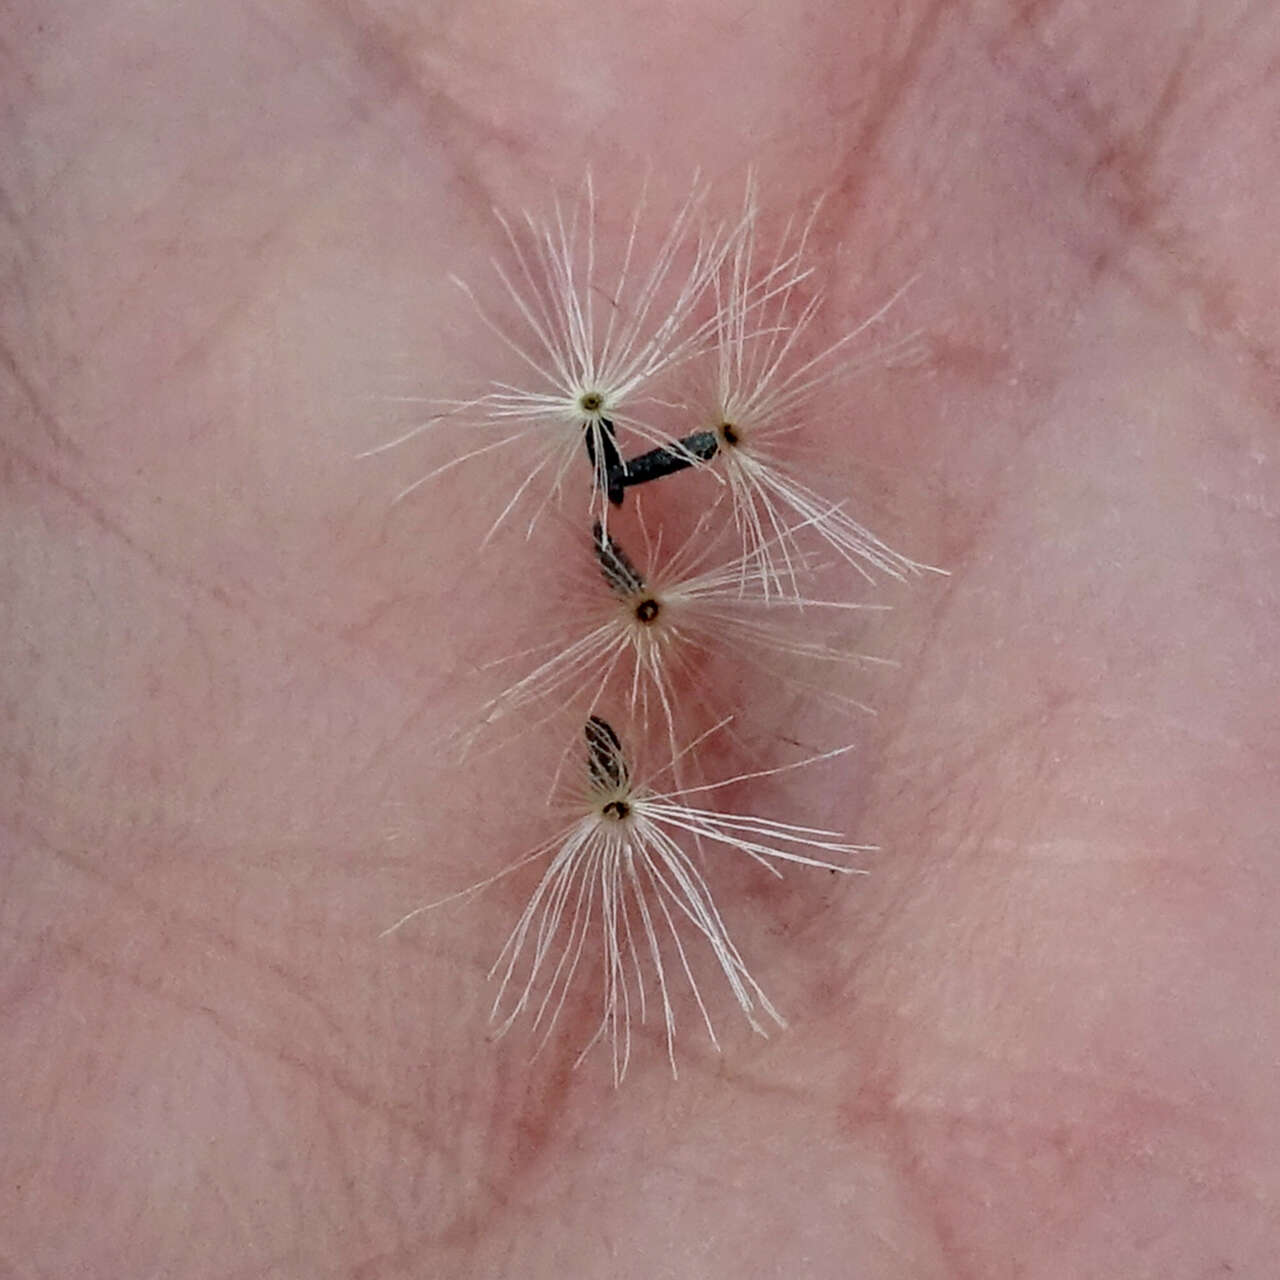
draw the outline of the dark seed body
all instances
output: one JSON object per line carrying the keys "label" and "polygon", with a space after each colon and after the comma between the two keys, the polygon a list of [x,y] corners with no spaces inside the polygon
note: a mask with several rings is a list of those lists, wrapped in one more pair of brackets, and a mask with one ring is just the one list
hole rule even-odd
{"label": "dark seed body", "polygon": [[698,461],[708,461],[714,457],[719,447],[719,439],[714,431],[697,431],[669,445],[661,446],[622,463],[620,479],[622,486],[629,487],[649,482],[694,466]]}
{"label": "dark seed body", "polygon": [[611,725],[600,717],[592,715],[586,722],[585,733],[588,749],[588,771],[591,784],[596,790],[621,790],[629,784],[629,771],[622,753],[621,741]]}
{"label": "dark seed body", "polygon": [[626,469],[617,443],[614,425],[609,419],[601,418],[597,421],[584,423],[583,427],[585,447],[596,477],[603,475],[607,498],[612,505],[622,505],[624,487],[621,477]]}
{"label": "dark seed body", "polygon": [[600,565],[602,573],[610,588],[617,594],[625,598],[645,591],[644,579],[618,542],[605,532],[601,523],[597,521],[593,526],[593,538],[596,557]]}

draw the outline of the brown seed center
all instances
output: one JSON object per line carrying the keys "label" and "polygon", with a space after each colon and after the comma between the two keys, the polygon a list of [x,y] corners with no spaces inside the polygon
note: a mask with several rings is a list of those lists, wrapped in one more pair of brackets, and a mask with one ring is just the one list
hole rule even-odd
{"label": "brown seed center", "polygon": [[619,821],[625,820],[630,814],[630,805],[624,800],[613,800],[603,806],[602,812],[604,816]]}
{"label": "brown seed center", "polygon": [[660,611],[660,606],[658,601],[652,598],[646,598],[635,607],[635,615],[642,623],[649,623],[656,619]]}

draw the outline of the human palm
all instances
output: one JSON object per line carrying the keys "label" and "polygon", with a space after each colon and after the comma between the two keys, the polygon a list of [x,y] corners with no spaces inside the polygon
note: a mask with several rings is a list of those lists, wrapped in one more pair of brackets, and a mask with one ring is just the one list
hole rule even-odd
{"label": "human palm", "polygon": [[[107,3],[87,12],[11,7],[4,158],[5,629],[3,1270],[15,1275],[354,1276],[1267,1276],[1276,1248],[1277,547],[1274,61],[1280,23],[1267,8],[1164,10],[1027,6],[660,11],[171,6],[152,12]],[[479,656],[529,644],[526,583],[550,581],[560,525],[477,549],[521,463],[501,459],[388,507],[421,460],[403,450],[355,463],[389,426],[386,395],[459,395],[492,375],[492,354],[448,272],[481,282],[498,239],[488,206],[534,207],[578,182],[585,159],[604,193],[655,162],[656,188],[678,194],[695,167],[736,194],[751,162],[779,211],[829,191],[813,241],[834,334],[919,272],[904,306],[930,337],[929,363],[868,380],[813,427],[828,490],[894,544],[952,574],[896,593],[877,640],[902,665],[866,678],[856,754],[767,789],[769,811],[881,845],[868,879],[723,880],[739,943],[792,1027],[761,1042],[717,1004],[724,1052],[713,1052],[683,1007],[678,1081],[667,1072],[658,1028],[643,1032],[622,1090],[599,1056],[571,1069],[587,1009],[534,1061],[525,1038],[485,1043],[486,971],[527,888],[512,885],[380,940],[408,906],[492,872],[545,834],[544,817],[507,802],[508,775],[457,765],[436,744],[467,711]],[[756,691],[755,731],[779,745],[820,738],[819,711],[784,687]]]}

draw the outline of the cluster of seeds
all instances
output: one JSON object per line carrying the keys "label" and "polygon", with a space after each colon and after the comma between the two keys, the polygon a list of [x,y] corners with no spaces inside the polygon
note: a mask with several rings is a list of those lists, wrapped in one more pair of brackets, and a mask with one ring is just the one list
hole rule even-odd
{"label": "cluster of seeds", "polygon": [[[855,361],[845,357],[893,305],[814,353],[810,337],[819,302],[806,254],[814,217],[785,225],[771,254],[760,253],[758,194],[750,181],[740,215],[718,226],[704,217],[706,191],[696,188],[671,222],[647,268],[640,265],[641,200],[608,278],[600,265],[595,192],[588,179],[579,200],[544,223],[503,221],[511,258],[493,263],[518,322],[502,324],[461,281],[486,326],[527,380],[498,383],[474,400],[443,402],[430,420],[382,448],[391,448],[432,427],[459,426],[469,445],[410,485],[402,497],[464,462],[504,449],[523,450],[522,480],[489,532],[521,510],[531,539],[547,506],[579,492],[593,569],[584,609],[567,613],[563,632],[530,652],[528,671],[484,706],[462,750],[498,721],[532,728],[575,708],[579,730],[560,761],[578,780],[570,825],[478,884],[408,914],[393,929],[431,908],[469,895],[533,863],[546,866],[495,964],[494,1018],[503,1032],[526,1013],[547,1044],[580,973],[598,974],[599,1019],[578,1060],[602,1039],[610,1045],[615,1083],[628,1071],[634,1025],[659,1008],[671,1067],[675,1072],[676,986],[689,989],[712,1043],[719,1045],[689,948],[706,946],[748,1021],[759,1032],[784,1021],[751,975],[714,901],[708,879],[716,859],[731,850],[773,871],[788,863],[856,874],[857,847],[831,831],[703,805],[725,789],[839,756],[850,747],[709,782],[690,776],[700,745],[731,716],[685,742],[689,700],[703,697],[702,664],[727,650],[752,669],[804,685],[793,660],[816,666],[818,688],[828,665],[877,660],[811,638],[813,619],[874,606],[819,598],[805,590],[819,556],[843,562],[867,580],[906,577],[926,568],[889,547],[797,474],[786,444],[836,377],[913,355],[914,339],[874,346]],[[692,469],[709,476],[714,494],[687,537],[669,554],[641,519],[643,555],[623,544],[609,517],[642,487],[660,494],[664,478]],[[665,763],[642,780],[633,768],[639,746],[658,749]],[[684,433],[655,427],[655,406],[683,417]],[[688,390],[673,401],[656,394],[678,378]]]}

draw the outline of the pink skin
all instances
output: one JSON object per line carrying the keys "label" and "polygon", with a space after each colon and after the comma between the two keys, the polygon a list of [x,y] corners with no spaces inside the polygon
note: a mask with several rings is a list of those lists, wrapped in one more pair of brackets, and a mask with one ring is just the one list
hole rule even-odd
{"label": "pink skin", "polygon": [[[1280,478],[1276,455],[1280,154],[1274,132],[1280,25],[1272,5],[971,5],[724,8],[485,6],[296,3],[10,6],[4,21],[0,355],[4,472],[0,1273],[17,1277],[816,1276],[902,1277],[1265,1276],[1280,1253],[1277,780],[1280,751]],[[697,164],[732,193],[752,160],[777,206],[830,191],[816,246],[838,326],[923,272],[906,305],[934,342],[929,368],[877,379],[814,430],[832,456],[823,482],[899,546],[953,571],[904,594],[881,638],[903,663],[859,686],[881,710],[855,760],[764,790],[761,805],[883,845],[870,879],[726,877],[720,905],[792,1030],[759,1042],[711,992],[726,1050],[715,1056],[682,1001],[681,1079],[671,1082],[654,1031],[641,1035],[630,1080],[615,1094],[602,1056],[568,1070],[584,1014],[531,1066],[526,1039],[485,1043],[486,969],[528,886],[509,886],[380,941],[378,931],[416,902],[498,868],[546,828],[509,799],[506,779],[461,770],[430,743],[465,707],[476,658],[525,642],[530,549],[514,536],[476,557],[510,464],[459,476],[388,516],[387,501],[427,453],[351,461],[388,432],[383,390],[460,395],[491,370],[491,353],[446,271],[482,281],[497,241],[487,206],[538,207],[590,159],[602,191],[629,184],[652,157],[679,187]],[[802,740],[817,721],[762,690],[760,723]]]}

